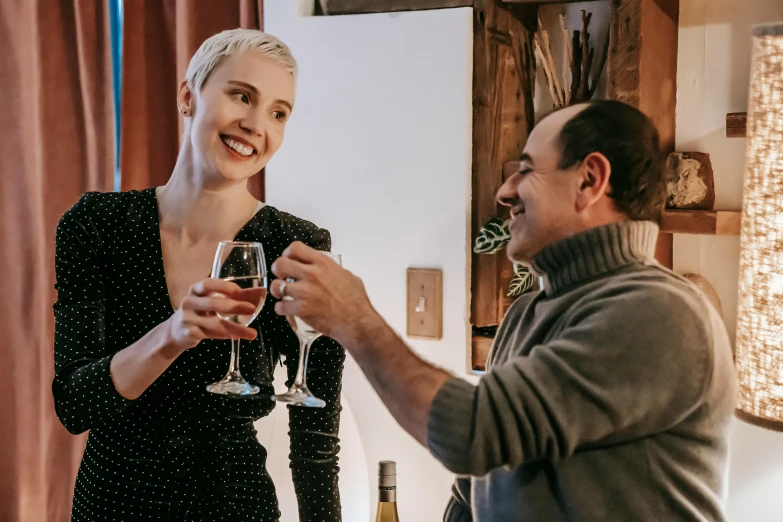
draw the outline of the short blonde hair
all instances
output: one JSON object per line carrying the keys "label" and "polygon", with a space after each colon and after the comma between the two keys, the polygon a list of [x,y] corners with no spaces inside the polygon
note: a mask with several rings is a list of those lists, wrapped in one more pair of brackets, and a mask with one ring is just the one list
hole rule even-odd
{"label": "short blonde hair", "polygon": [[244,29],[231,29],[216,34],[204,41],[191,59],[186,72],[186,79],[190,88],[199,93],[210,75],[225,57],[235,53],[255,52],[268,57],[282,66],[291,73],[295,82],[297,75],[297,64],[288,47],[276,37],[258,30]]}

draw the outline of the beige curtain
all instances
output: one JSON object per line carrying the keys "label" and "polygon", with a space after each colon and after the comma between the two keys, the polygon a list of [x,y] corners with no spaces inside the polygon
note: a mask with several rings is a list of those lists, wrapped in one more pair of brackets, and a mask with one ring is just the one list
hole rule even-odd
{"label": "beige curtain", "polygon": [[62,214],[87,190],[112,190],[113,168],[113,105],[108,7],[106,0],[3,0],[0,4],[0,108],[0,258],[0,366],[3,376],[0,380],[0,522],[63,522],[70,519],[70,506],[74,482],[85,439],[68,434],[55,417],[51,388],[53,376],[53,303],[55,299],[53,259],[56,224]]}
{"label": "beige curtain", "polygon": [[[223,30],[239,27],[257,29],[263,28],[263,0],[125,0],[124,5],[122,92],[120,157],[123,190],[140,189],[165,184],[174,168],[179,147],[180,121],[176,103],[177,86],[184,75],[191,57],[206,38]],[[264,198],[263,171],[249,180],[249,189],[260,201]]]}

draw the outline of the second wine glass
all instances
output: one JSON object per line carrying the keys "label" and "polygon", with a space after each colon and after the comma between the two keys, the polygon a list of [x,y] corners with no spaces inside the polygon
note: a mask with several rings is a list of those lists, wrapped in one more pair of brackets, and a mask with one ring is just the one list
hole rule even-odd
{"label": "second wine glass", "polygon": [[[221,319],[248,327],[261,311],[267,295],[267,270],[262,245],[256,242],[222,241],[217,247],[212,270],[212,277],[233,283],[240,287],[240,292],[233,299],[247,302],[255,306],[255,311],[248,315],[235,315],[217,314]],[[228,372],[222,380],[207,386],[208,391],[215,394],[242,396],[256,394],[260,388],[256,385],[248,382],[242,377],[239,367],[239,339],[231,338],[231,354]]]}
{"label": "second wine glass", "polygon": [[[274,400],[292,405],[310,407],[324,407],[326,403],[321,399],[314,396],[306,385],[306,375],[309,353],[313,342],[319,338],[322,334],[296,316],[286,316],[289,324],[296,334],[300,343],[299,362],[295,379],[287,392],[273,396]],[[321,252],[339,265],[342,266],[342,260],[340,255],[329,252]],[[286,282],[294,282],[294,279],[286,278]],[[291,297],[284,297],[285,300],[291,300]]]}

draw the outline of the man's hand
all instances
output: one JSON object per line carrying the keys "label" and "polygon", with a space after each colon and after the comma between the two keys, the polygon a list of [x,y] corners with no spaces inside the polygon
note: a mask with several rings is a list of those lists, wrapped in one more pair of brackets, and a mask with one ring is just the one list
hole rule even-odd
{"label": "man's hand", "polygon": [[[280,278],[272,282],[270,289],[272,295],[280,299],[287,297],[276,304],[275,310],[280,315],[297,316],[319,332],[338,341],[347,348],[354,347],[368,330],[383,324],[382,320],[371,304],[362,281],[349,271],[344,269],[326,255],[299,242],[293,242],[272,265],[272,272]],[[293,278],[294,282],[285,282],[286,278]],[[284,291],[280,291],[284,284]]]}
{"label": "man's hand", "polygon": [[[295,241],[272,266],[272,270],[280,279],[273,282],[269,290],[277,298],[289,297],[275,304],[278,315],[296,315],[318,331],[340,342],[353,356],[384,403],[401,426],[423,445],[427,446],[427,422],[431,404],[438,391],[451,377],[449,373],[435,367],[416,356],[385,322],[371,305],[361,280],[320,252]],[[285,278],[293,278],[295,282],[285,282]]]}

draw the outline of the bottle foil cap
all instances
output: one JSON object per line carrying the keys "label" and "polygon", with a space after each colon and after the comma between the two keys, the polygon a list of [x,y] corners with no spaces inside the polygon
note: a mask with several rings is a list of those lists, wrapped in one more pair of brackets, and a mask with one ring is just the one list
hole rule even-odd
{"label": "bottle foil cap", "polygon": [[379,478],[384,477],[396,476],[396,461],[379,461],[378,474]]}

